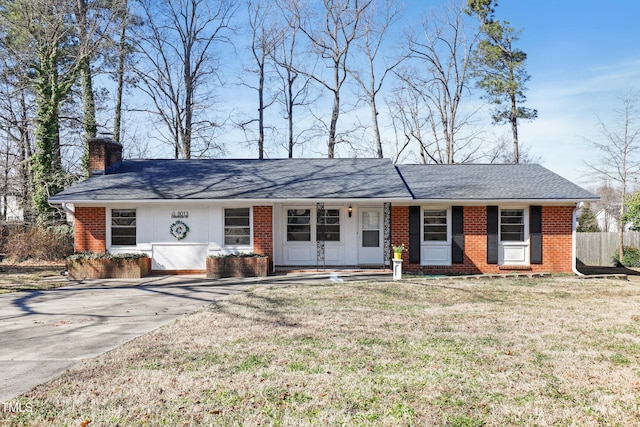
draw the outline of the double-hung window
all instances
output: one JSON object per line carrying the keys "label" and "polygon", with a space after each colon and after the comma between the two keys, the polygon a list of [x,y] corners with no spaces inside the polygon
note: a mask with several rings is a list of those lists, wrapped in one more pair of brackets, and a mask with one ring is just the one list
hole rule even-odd
{"label": "double-hung window", "polygon": [[292,242],[311,242],[311,209],[287,209],[287,241]]}
{"label": "double-hung window", "polygon": [[324,209],[324,215],[318,215],[318,219],[316,237],[318,241],[340,242],[340,209]]}
{"label": "double-hung window", "polygon": [[500,212],[500,240],[504,242],[523,242],[525,239],[525,220],[524,209],[502,209]]}
{"label": "double-hung window", "polygon": [[228,208],[224,210],[224,242],[225,246],[249,246],[251,243],[250,208]]}
{"label": "double-hung window", "polygon": [[135,246],[137,242],[136,237],[136,209],[111,209],[111,246]]}
{"label": "double-hung window", "polygon": [[426,242],[446,242],[448,238],[447,209],[425,209],[423,216],[423,240]]}
{"label": "double-hung window", "polygon": [[341,217],[341,213],[340,209],[325,209],[321,214],[310,208],[287,208],[286,238],[287,242],[307,242],[318,241],[339,242],[341,237],[340,221]]}

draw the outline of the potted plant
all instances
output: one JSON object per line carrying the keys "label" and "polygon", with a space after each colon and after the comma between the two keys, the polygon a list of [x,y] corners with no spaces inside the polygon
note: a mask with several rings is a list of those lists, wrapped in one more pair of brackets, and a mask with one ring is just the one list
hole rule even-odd
{"label": "potted plant", "polygon": [[403,253],[405,249],[404,244],[399,244],[401,245],[392,245],[392,247],[394,254],[394,259],[399,260],[403,259],[402,258],[402,253]]}

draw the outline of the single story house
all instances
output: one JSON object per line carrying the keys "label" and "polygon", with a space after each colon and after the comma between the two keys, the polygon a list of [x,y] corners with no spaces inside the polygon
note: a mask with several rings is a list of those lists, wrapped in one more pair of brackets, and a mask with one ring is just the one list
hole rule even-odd
{"label": "single story house", "polygon": [[269,255],[274,271],[309,268],[388,267],[391,263],[391,246],[404,244],[403,270],[431,274],[461,273],[470,274],[518,271],[571,273],[574,269],[575,208],[579,202],[597,200],[596,196],[539,165],[515,164],[394,165],[387,159],[159,160],[121,160],[122,147],[107,138],[95,138],[90,145],[90,167],[92,176],[51,197],[49,202],[62,205],[75,216],[75,251],[112,252],[144,252],[152,258],[152,270],[170,272],[202,272],[207,256],[241,252],[252,252]]}

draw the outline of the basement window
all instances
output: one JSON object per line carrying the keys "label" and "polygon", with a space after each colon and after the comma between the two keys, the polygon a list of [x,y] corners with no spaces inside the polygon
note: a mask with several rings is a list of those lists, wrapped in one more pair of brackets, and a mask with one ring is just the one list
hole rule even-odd
{"label": "basement window", "polygon": [[136,209],[112,209],[111,214],[111,246],[136,246]]}

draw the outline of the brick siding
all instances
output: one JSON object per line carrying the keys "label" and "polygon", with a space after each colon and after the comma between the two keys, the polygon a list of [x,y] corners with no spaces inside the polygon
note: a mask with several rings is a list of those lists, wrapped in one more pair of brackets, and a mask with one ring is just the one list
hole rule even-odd
{"label": "brick siding", "polygon": [[253,206],[253,248],[255,253],[263,255],[268,255],[273,263],[273,208],[270,206]]}
{"label": "brick siding", "polygon": [[[533,272],[572,273],[572,228],[573,206],[542,206],[542,222],[543,264],[530,264],[524,268],[520,267],[508,268],[486,263],[486,220],[487,210],[485,206],[464,206],[464,260],[462,264],[453,264],[449,266],[424,266],[407,262],[409,258],[407,251],[403,255],[403,271],[430,274],[477,274],[484,273],[491,274],[525,270]],[[392,206],[392,244],[396,245],[403,244],[409,250],[409,207],[397,206]]]}
{"label": "brick siding", "polygon": [[89,251],[97,253],[106,253],[106,209],[103,207],[81,207],[77,206],[75,209],[75,222],[74,226],[75,248],[75,252],[80,252]]}

